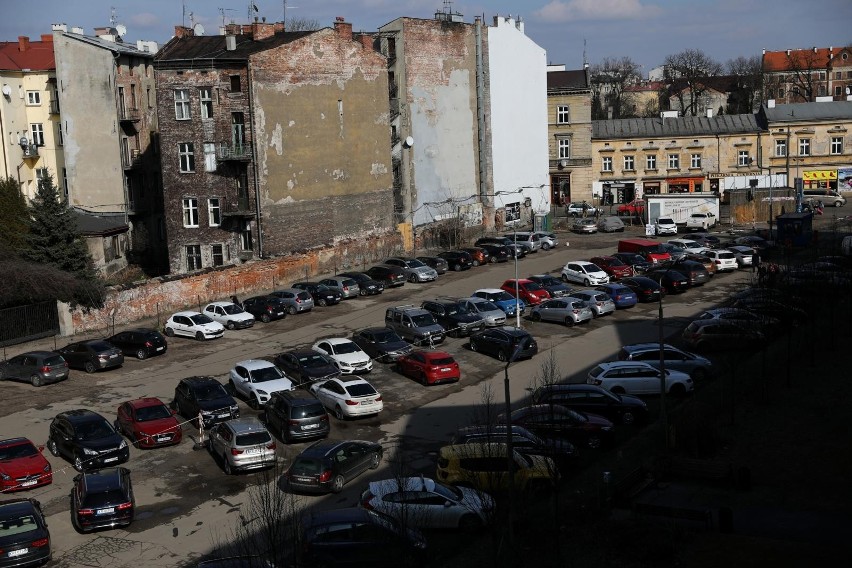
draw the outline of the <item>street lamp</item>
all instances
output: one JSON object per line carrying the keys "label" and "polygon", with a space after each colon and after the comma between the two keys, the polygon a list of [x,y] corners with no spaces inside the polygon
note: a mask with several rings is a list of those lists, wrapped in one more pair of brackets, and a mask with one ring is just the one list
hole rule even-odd
{"label": "street lamp", "polygon": [[513,352],[508,358],[504,368],[504,382],[506,437],[507,465],[509,498],[508,517],[508,539],[509,549],[512,550],[514,537],[513,529],[514,519],[514,474],[515,464],[514,460],[513,439],[511,412],[511,404],[510,387],[508,371],[510,364],[516,361],[525,345],[524,341],[518,343]]}

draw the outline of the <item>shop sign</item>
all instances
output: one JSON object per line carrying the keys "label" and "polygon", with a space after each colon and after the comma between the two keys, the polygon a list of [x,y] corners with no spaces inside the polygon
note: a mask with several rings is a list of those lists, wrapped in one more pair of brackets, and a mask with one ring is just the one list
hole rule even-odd
{"label": "shop sign", "polygon": [[812,171],[803,171],[803,178],[805,181],[824,180],[837,180],[837,170],[814,170]]}

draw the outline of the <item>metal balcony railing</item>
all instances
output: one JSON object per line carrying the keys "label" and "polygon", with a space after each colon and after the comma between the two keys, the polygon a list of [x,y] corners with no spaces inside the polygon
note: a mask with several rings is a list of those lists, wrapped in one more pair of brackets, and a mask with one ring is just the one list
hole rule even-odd
{"label": "metal balcony railing", "polygon": [[248,144],[233,145],[221,144],[217,148],[217,158],[220,160],[228,160],[249,161],[252,159],[251,148]]}
{"label": "metal balcony railing", "polygon": [[119,110],[119,117],[120,121],[133,122],[138,122],[141,118],[141,114],[138,108],[123,108]]}

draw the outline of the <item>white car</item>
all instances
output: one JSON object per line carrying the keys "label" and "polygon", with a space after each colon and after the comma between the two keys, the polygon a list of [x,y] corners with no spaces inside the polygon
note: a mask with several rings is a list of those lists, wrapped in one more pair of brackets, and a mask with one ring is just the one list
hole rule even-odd
{"label": "white car", "polygon": [[458,487],[442,483],[426,477],[416,477],[396,478],[370,482],[367,489],[363,492],[359,501],[361,506],[390,516],[412,527],[423,528],[459,529],[465,533],[481,528],[490,521],[495,510],[495,500],[486,493],[467,487]]}
{"label": "white car", "polygon": [[706,231],[715,226],[716,224],[716,219],[714,214],[709,212],[705,212],[701,213],[695,213],[691,214],[686,223],[686,230],[701,230]]}
{"label": "white car", "polygon": [[271,362],[264,360],[246,360],[238,362],[231,370],[229,377],[229,386],[233,392],[245,398],[251,408],[257,409],[265,405],[273,392],[293,390],[295,387],[292,380]]}
{"label": "white car", "polygon": [[591,310],[595,317],[599,317],[616,311],[616,306],[614,302],[607,293],[597,290],[577,290],[571,292],[568,297],[582,301],[586,307]]}
{"label": "white car", "polygon": [[585,286],[589,286],[605,284],[609,282],[609,278],[608,274],[595,264],[587,261],[570,261],[563,267],[561,276],[564,282],[574,282],[581,283]]}
{"label": "white car", "polygon": [[702,254],[709,249],[696,241],[689,239],[672,239],[667,241],[667,243],[677,246],[686,250],[687,252],[695,254]]}
{"label": "white car", "polygon": [[750,247],[742,245],[734,245],[728,247],[728,250],[733,253],[740,268],[753,265],[754,250]]}
{"label": "white car", "polygon": [[340,420],[367,415],[378,414],[383,408],[382,397],[370,383],[356,375],[346,377],[340,377],[314,383],[310,386],[310,390],[335,417]]}
{"label": "white car", "polygon": [[164,332],[166,336],[171,337],[177,335],[193,337],[199,340],[213,339],[223,337],[225,329],[223,325],[214,321],[209,317],[201,313],[193,311],[183,311],[174,314],[167,320],[164,326]]}
{"label": "white car", "polygon": [[715,249],[713,250],[706,250],[703,254],[710,258],[711,258],[716,265],[718,271],[735,271],[739,266],[736,255],[732,252],[726,249]]}
{"label": "white car", "polygon": [[[616,361],[599,364],[590,370],[587,377],[587,384],[599,386],[616,394],[647,395],[659,395],[661,386],[661,380],[660,371],[648,363],[639,361]],[[666,392],[677,395],[692,391],[694,387],[691,376],[683,372],[666,369]]]}
{"label": "white car", "polygon": [[204,307],[203,313],[215,321],[223,325],[229,330],[249,328],[253,326],[255,322],[255,317],[251,314],[247,312],[241,307],[229,301],[220,301],[211,303]]}
{"label": "white car", "polygon": [[656,220],[655,225],[655,231],[657,235],[661,235],[672,234],[676,235],[678,232],[678,226],[672,218],[668,217],[661,217]]}
{"label": "white car", "polygon": [[506,319],[506,313],[492,302],[484,298],[474,297],[461,300],[462,303],[470,312],[480,316],[485,320],[486,326],[491,327],[496,327],[505,325]]}
{"label": "white car", "polygon": [[312,346],[313,350],[324,355],[335,363],[339,370],[344,374],[349,374],[372,371],[373,363],[369,355],[365,352],[355,343],[349,339],[343,338],[330,338],[319,341]]}

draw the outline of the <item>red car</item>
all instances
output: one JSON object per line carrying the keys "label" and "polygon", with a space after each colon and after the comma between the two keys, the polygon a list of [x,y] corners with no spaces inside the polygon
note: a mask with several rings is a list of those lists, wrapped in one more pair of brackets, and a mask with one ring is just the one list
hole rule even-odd
{"label": "red car", "polygon": [[182,438],[182,430],[180,424],[173,411],[158,398],[148,397],[125,402],[118,409],[115,425],[117,431],[127,437],[139,448],[150,448],[178,444]]}
{"label": "red car", "polygon": [[628,203],[619,205],[617,208],[617,215],[622,216],[636,216],[643,217],[645,206],[644,201],[639,198]]}
{"label": "red car", "polygon": [[473,261],[473,266],[477,266],[484,265],[489,263],[489,255],[487,251],[483,248],[479,247],[467,247],[459,249],[470,254]]}
{"label": "red car", "polygon": [[398,371],[417,380],[424,385],[430,385],[448,382],[456,382],[460,380],[460,369],[458,364],[449,353],[441,351],[425,351],[419,350],[400,357],[396,363]]}
{"label": "red car", "polygon": [[[517,279],[517,286],[518,296],[529,305],[537,305],[543,301],[551,298],[550,293],[546,290],[538,283],[528,279]],[[509,279],[504,282],[501,289],[509,293],[514,297],[516,289],[516,279]]]}
{"label": "red car", "polygon": [[34,488],[52,483],[52,467],[42,454],[44,446],[36,447],[28,438],[20,437],[0,441],[0,492],[4,493]]}
{"label": "red car", "polygon": [[619,280],[623,278],[635,276],[633,267],[625,263],[621,260],[613,256],[598,256],[590,259],[590,262],[595,264],[608,274],[609,274],[612,280]]}

